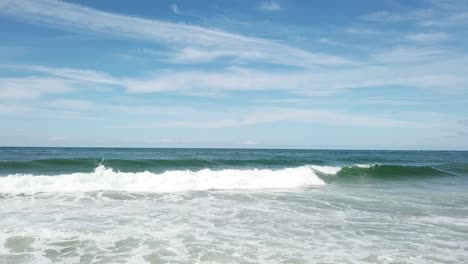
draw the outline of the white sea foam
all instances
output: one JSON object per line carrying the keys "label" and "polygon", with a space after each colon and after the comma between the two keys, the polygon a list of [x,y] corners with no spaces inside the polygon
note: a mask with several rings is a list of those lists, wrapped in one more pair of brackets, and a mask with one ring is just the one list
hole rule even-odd
{"label": "white sea foam", "polygon": [[93,173],[75,173],[52,176],[34,175],[11,175],[4,177],[0,177],[0,193],[11,193],[15,194],[22,193],[30,194],[42,192],[52,193],[88,192],[101,190],[108,191],[116,191],[162,193],[189,191],[220,190],[242,190],[265,189],[287,189],[326,184],[317,176],[312,168],[306,166],[276,170],[263,169],[241,170],[232,169],[218,170],[205,169],[198,171],[167,171],[160,174],[152,173],[147,171],[134,173],[126,172],[117,172],[100,164]]}
{"label": "white sea foam", "polygon": [[[341,171],[341,170],[346,167],[330,166],[310,165],[308,167],[317,172],[330,175],[335,175]],[[364,169],[373,167],[374,166],[379,164],[353,164],[355,165],[348,166],[348,168],[351,167],[364,168]]]}
{"label": "white sea foam", "polygon": [[342,167],[328,166],[311,165],[309,166],[312,170],[326,174],[333,175],[337,174],[340,170],[341,172]]}
{"label": "white sea foam", "polygon": [[370,168],[376,165],[379,165],[377,164],[358,164],[354,165],[354,167],[365,168]]}

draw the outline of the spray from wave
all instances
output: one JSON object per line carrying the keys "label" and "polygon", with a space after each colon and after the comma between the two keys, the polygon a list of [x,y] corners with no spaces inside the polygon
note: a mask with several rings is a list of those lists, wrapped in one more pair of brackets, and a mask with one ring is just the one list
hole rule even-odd
{"label": "spray from wave", "polygon": [[264,169],[238,170],[234,169],[216,170],[205,169],[198,171],[169,171],[159,174],[146,171],[136,173],[115,171],[100,164],[92,173],[76,173],[51,176],[19,175],[10,175],[6,177],[0,177],[0,193],[31,194],[43,192],[50,193],[59,193],[105,191],[115,191],[161,193],[192,191],[221,190],[244,190],[267,189],[290,189],[311,186],[325,185],[324,181],[318,177],[310,167],[306,166],[274,170]]}

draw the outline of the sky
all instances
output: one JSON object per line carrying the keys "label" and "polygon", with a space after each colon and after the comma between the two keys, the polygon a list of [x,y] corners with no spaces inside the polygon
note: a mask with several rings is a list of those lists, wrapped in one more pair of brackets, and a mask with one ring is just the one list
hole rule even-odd
{"label": "sky", "polygon": [[157,147],[299,148],[342,149],[421,149],[468,150],[468,1],[394,0],[316,1],[302,0],[182,0],[134,1],[82,0],[78,1],[36,0],[0,0],[0,146]]}

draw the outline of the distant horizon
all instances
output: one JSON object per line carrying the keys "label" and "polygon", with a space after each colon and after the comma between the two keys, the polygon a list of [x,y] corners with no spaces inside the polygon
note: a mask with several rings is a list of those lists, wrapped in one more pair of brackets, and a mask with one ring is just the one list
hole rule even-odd
{"label": "distant horizon", "polygon": [[249,150],[306,150],[329,151],[412,151],[416,152],[421,151],[447,152],[468,152],[468,150],[458,149],[394,149],[351,149],[329,148],[279,148],[257,147],[179,147],[181,146],[173,147],[114,147],[108,146],[104,147],[94,146],[93,147],[87,146],[0,146],[0,149],[5,148],[61,148],[92,149],[220,149],[220,150],[224,149],[228,150],[232,149]]}

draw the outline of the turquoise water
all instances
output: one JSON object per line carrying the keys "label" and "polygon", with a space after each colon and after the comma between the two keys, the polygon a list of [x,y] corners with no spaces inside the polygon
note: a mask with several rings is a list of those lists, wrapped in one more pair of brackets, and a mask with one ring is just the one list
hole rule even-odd
{"label": "turquoise water", "polygon": [[468,152],[432,151],[372,151],[207,149],[100,149],[78,148],[0,148],[0,263],[468,263]]}

